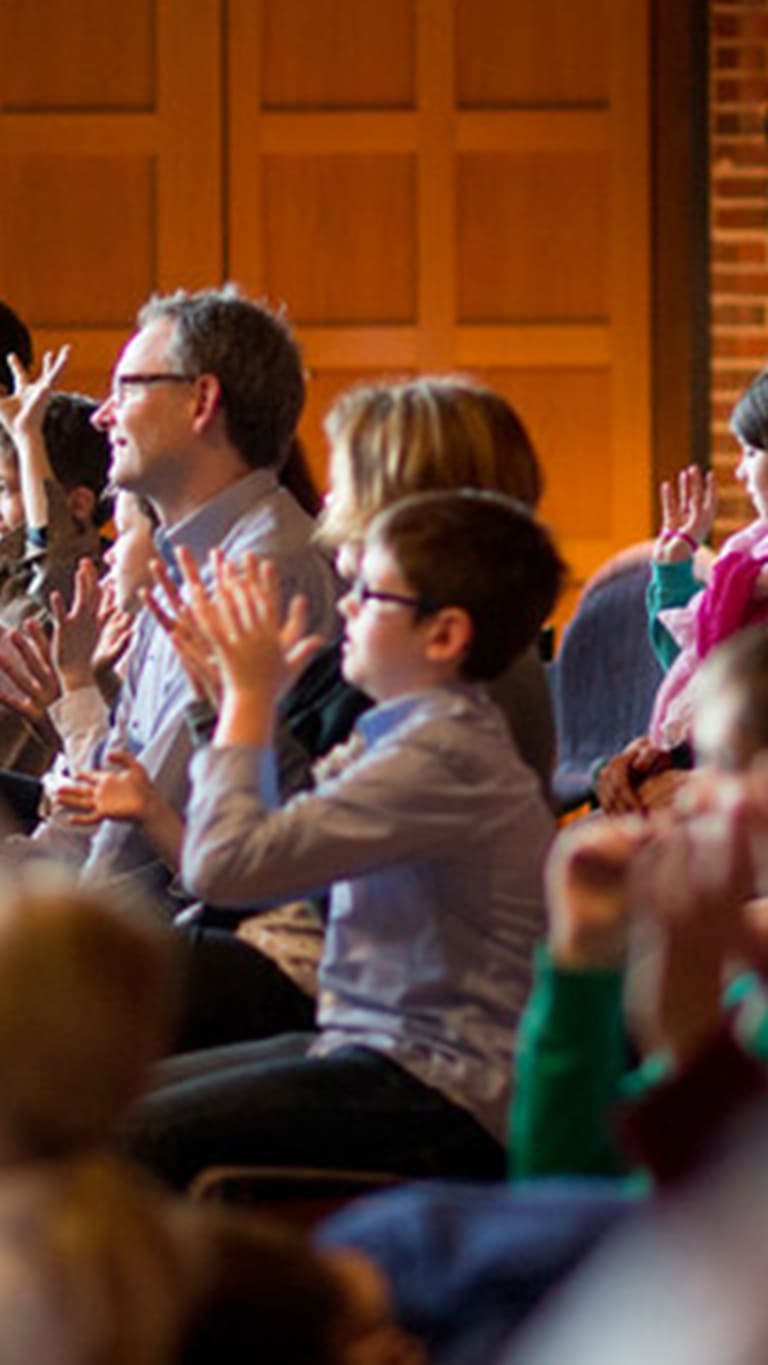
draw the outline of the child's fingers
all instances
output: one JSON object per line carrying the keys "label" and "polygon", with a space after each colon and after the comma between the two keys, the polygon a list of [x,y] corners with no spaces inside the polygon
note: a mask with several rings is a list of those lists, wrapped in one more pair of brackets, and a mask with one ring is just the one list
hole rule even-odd
{"label": "child's fingers", "polygon": [[163,608],[152,590],[142,586],[138,591],[139,599],[142,605],[148,609],[166,634],[172,637],[176,623],[175,619]]}
{"label": "child's fingers", "polygon": [[156,586],[160,588],[172,612],[178,613],[182,605],[182,598],[178,587],[171,575],[168,567],[162,559],[155,558],[150,561],[150,571],[155,581]]}

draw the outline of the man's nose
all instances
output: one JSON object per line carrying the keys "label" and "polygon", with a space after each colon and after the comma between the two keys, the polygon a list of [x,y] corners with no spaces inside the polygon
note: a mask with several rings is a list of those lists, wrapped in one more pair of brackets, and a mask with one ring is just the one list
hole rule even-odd
{"label": "man's nose", "polygon": [[113,423],[115,419],[115,408],[113,396],[110,394],[91,416],[91,424],[96,428],[100,430],[107,430]]}

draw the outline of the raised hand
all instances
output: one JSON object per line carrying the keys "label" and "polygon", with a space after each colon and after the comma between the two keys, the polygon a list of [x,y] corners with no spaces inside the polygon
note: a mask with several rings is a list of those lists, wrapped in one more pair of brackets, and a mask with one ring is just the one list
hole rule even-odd
{"label": "raised hand", "polygon": [[62,596],[58,591],[51,594],[50,604],[54,620],[52,640],[52,657],[64,690],[68,691],[94,684],[94,658],[103,628],[103,620],[100,614],[103,590],[94,565],[89,559],[82,559],[77,567],[71,606],[68,610]]}
{"label": "raised hand", "polygon": [[714,475],[711,470],[705,474],[698,465],[690,465],[680,471],[677,481],[667,480],[662,483],[660,493],[662,524],[655,551],[656,558],[663,562],[671,562],[691,557],[696,547],[704,542],[712,529],[717,505],[717,491]]}
{"label": "raised hand", "polygon": [[0,422],[15,442],[26,433],[41,430],[44,417],[53,389],[54,383],[66,365],[70,352],[70,346],[64,345],[56,352],[48,351],[44,353],[40,376],[34,381],[17,356],[12,353],[6,358],[14,380],[14,392],[0,398]]}
{"label": "raised hand", "polygon": [[111,672],[124,656],[132,641],[134,628],[134,619],[131,614],[118,606],[115,600],[114,584],[108,578],[101,581],[101,601],[98,611],[99,635],[91,660],[94,675],[98,681]]}
{"label": "raised hand", "polygon": [[215,711],[219,709],[223,688],[220,667],[209,640],[201,629],[192,602],[194,597],[206,593],[194,556],[184,547],[179,547],[176,557],[189,600],[185,600],[162,559],[153,560],[150,567],[157,588],[153,591],[143,590],[140,595],[143,602],[169,637],[199,698],[209,703]]}
{"label": "raised hand", "polygon": [[578,970],[602,969],[621,965],[626,951],[629,904],[629,882],[633,859],[650,837],[648,824],[634,816],[609,820],[598,819],[576,822],[561,833],[553,846],[546,868],[546,896],[549,915],[549,949],[554,961],[562,968]]}

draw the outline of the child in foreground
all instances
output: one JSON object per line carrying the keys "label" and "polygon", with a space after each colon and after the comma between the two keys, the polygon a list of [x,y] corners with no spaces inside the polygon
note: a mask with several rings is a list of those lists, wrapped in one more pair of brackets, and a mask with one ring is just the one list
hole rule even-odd
{"label": "child in foreground", "polygon": [[193,605],[223,670],[224,696],[212,745],[193,759],[191,799],[182,853],[182,872],[189,890],[222,906],[250,908],[332,887],[329,925],[320,973],[319,1037],[294,1036],[185,1056],[161,1067],[157,1088],[138,1108],[130,1128],[133,1151],[169,1179],[183,1185],[205,1164],[246,1161],[376,1168],[414,1174],[497,1175],[503,1168],[504,1123],[515,1022],[527,989],[530,952],[541,922],[541,873],[553,826],[534,775],[521,763],[500,715],[481,686],[531,643],[555,603],[563,566],[548,536],[524,508],[499,495],[462,491],[410,497],[376,518],[366,537],[360,575],[340,607],[346,619],[344,674],[379,703],[361,719],[340,773],[275,810],[272,732],[278,698],[317,642],[303,638],[300,604],[294,602],[284,623],[273,569],[250,560],[241,571],[220,563],[214,597],[199,586]]}

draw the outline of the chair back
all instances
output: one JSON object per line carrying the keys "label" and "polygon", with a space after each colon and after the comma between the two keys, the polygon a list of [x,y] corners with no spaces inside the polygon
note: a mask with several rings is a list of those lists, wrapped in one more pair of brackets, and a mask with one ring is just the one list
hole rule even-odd
{"label": "chair back", "polygon": [[558,740],[558,756],[553,781],[553,801],[558,814],[565,813],[590,800],[592,769],[598,760],[617,754],[631,739],[646,732],[656,691],[663,674],[649,642],[645,599],[650,573],[651,542],[642,543],[608,561],[585,585],[574,615],[565,630],[557,656],[548,669]]}

